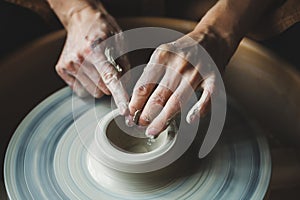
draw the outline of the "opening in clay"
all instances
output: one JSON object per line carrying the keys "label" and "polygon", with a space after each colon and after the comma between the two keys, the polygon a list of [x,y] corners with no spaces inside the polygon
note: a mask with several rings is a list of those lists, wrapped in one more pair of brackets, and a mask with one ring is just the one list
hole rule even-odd
{"label": "opening in clay", "polygon": [[137,127],[129,127],[125,125],[125,121],[123,116],[118,116],[112,120],[108,125],[106,130],[106,134],[109,141],[114,147],[124,152],[129,153],[145,153],[150,152],[158,148],[167,143],[168,139],[168,132],[167,130],[161,133],[158,138],[155,139],[136,137],[133,135],[143,135],[145,134],[145,130]]}

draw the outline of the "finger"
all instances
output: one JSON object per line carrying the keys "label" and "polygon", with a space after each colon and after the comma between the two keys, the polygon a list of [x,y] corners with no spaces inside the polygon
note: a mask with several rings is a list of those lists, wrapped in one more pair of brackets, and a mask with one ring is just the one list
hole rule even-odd
{"label": "finger", "polygon": [[77,72],[78,68],[75,66],[73,61],[72,60],[65,62],[64,58],[65,57],[61,55],[61,56],[55,68],[56,68],[57,73],[60,75],[63,80],[65,80],[68,85],[72,86],[74,84],[75,76]]}
{"label": "finger", "polygon": [[99,59],[98,61],[93,63],[101,77],[104,83],[110,91],[111,92],[113,97],[116,104],[119,109],[121,115],[126,115],[129,113],[128,106],[128,95],[126,91],[118,77],[118,73],[113,65],[110,63],[105,59],[100,57],[100,61]]}
{"label": "finger", "polygon": [[200,116],[204,116],[207,110],[207,108],[210,104],[210,99],[211,95],[209,91],[207,90],[203,90],[203,92],[201,96],[199,101],[191,108],[187,115],[186,119],[187,123],[191,124],[192,123],[198,118],[200,118]]}
{"label": "finger", "polygon": [[163,108],[163,107],[168,99],[171,95],[172,93],[169,89],[164,87],[164,86],[159,85],[152,94],[146,104],[139,119],[138,124],[142,126],[146,126],[150,124],[153,120]]}
{"label": "finger", "polygon": [[56,70],[59,75],[79,97],[86,97],[88,94],[86,90],[83,87],[76,79],[73,74],[76,74],[77,72],[77,68],[75,67],[73,62],[68,62],[67,66],[64,66],[64,67],[60,64],[62,62],[57,62],[59,63],[56,67]]}
{"label": "finger", "polygon": [[137,82],[133,91],[133,92],[130,103],[129,104],[130,115],[134,115],[134,113],[138,110],[142,110],[153,90],[157,84],[164,72],[164,67],[152,63],[148,63],[143,73]]}
{"label": "finger", "polygon": [[149,137],[157,137],[169,124],[173,117],[174,118],[176,114],[180,112],[181,107],[185,104],[187,100],[193,91],[191,86],[185,82],[183,80],[175,91],[171,96],[160,113],[152,122],[148,127],[145,134]]}
{"label": "finger", "polygon": [[[101,97],[103,94],[100,90],[96,88],[92,81],[85,75],[84,70],[83,72],[84,66],[79,64],[81,63],[80,61],[76,62],[70,61],[67,70],[65,71],[75,77],[79,84],[74,85],[73,88],[73,89],[78,96],[81,97],[85,97],[89,94],[88,93],[97,98]],[[77,58],[80,59],[82,58]]]}
{"label": "finger", "polygon": [[104,93],[107,95],[110,95],[111,93],[104,83],[100,75],[93,64],[87,61],[84,61],[82,64],[82,69],[86,75],[93,83],[95,85]]}
{"label": "finger", "polygon": [[84,67],[81,67],[81,68],[78,72],[76,76],[76,78],[80,83],[93,97],[98,98],[102,97],[103,95],[103,93],[85,73],[83,70],[80,70]]}
{"label": "finger", "polygon": [[68,74],[66,70],[59,66],[55,68],[57,69],[56,70],[59,76],[69,85],[71,89],[73,89],[73,85],[75,81],[75,77],[69,74],[69,72]]}
{"label": "finger", "polygon": [[214,91],[214,83],[215,79],[214,75],[212,75],[208,77],[202,82],[201,87],[203,88],[203,92],[199,100],[190,110],[187,115],[186,119],[187,123],[191,124],[192,123],[198,118],[202,117],[200,116],[205,116],[209,109],[211,104],[211,98],[212,94]]}
{"label": "finger", "polygon": [[76,78],[75,81],[73,85],[73,90],[77,96],[83,98],[88,96],[89,94],[88,92],[81,84]]}
{"label": "finger", "polygon": [[140,125],[144,126],[149,125],[154,118],[159,114],[170,97],[177,87],[180,81],[180,76],[175,71],[168,69],[158,86],[151,95],[146,104],[144,108],[140,117],[139,124]]}

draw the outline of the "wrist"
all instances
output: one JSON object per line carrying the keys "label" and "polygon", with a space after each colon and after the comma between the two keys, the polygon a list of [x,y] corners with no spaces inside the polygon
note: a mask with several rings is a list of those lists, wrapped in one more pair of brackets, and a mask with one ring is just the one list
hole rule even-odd
{"label": "wrist", "polygon": [[97,11],[106,12],[100,2],[93,1],[89,0],[80,0],[82,1],[76,0],[65,1],[61,0],[48,0],[48,2],[66,29],[68,30],[68,27],[71,22],[76,15],[85,17],[89,14],[95,13]]}
{"label": "wrist", "polygon": [[227,32],[221,31],[214,26],[212,26],[207,24],[203,24],[201,25],[196,27],[193,31],[188,34],[188,36],[192,38],[200,44],[210,55],[220,70],[221,71],[223,71],[225,67],[228,63],[230,59],[237,47],[241,39],[233,34]]}
{"label": "wrist", "polygon": [[75,10],[72,12],[70,12],[68,17],[67,24],[65,27],[67,31],[68,31],[74,27],[74,26],[78,28],[86,26],[87,22],[92,22],[98,18],[101,14],[100,12],[89,6],[85,6],[87,7],[82,7],[81,9]]}

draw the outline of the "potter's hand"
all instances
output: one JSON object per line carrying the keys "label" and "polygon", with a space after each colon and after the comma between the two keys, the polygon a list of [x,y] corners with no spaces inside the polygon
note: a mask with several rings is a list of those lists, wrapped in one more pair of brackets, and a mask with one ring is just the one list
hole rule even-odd
{"label": "potter's hand", "polygon": [[[146,130],[146,136],[156,136],[165,129],[172,118],[179,112],[181,108],[189,99],[194,90],[201,88],[203,90],[202,95],[199,100],[191,109],[186,117],[186,122],[191,123],[198,117],[203,116],[205,112],[209,109],[211,97],[214,91],[215,73],[210,66],[207,57],[209,55],[204,53],[203,47],[214,55],[215,62],[220,59],[217,57],[220,56],[222,61],[227,60],[224,51],[226,46],[221,39],[214,34],[206,32],[193,32],[171,43],[164,44],[157,48],[152,55],[149,62],[143,72],[134,89],[132,98],[129,104],[130,116],[134,116],[137,110],[142,110],[138,123],[139,125],[144,126],[149,125]],[[158,83],[157,88],[155,83]]]}
{"label": "potter's hand", "polygon": [[[112,94],[121,114],[126,115],[128,112],[128,96],[119,78],[130,66],[126,57],[121,57],[116,61],[111,58],[122,46],[123,42],[120,28],[112,17],[101,7],[82,4],[80,9],[73,11],[70,17],[65,19],[64,24],[67,31],[68,32],[66,42],[60,58],[56,66],[56,70],[61,77],[74,91],[78,96],[83,97],[87,95],[88,93],[97,98],[101,97],[105,94],[108,95]],[[106,39],[115,34],[116,35],[111,43],[104,44]],[[72,8],[80,5],[75,4]]]}

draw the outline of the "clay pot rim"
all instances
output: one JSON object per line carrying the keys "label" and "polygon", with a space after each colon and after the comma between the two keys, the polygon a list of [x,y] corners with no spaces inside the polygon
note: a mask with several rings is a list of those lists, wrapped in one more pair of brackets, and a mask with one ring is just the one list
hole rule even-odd
{"label": "clay pot rim", "polygon": [[143,153],[132,153],[123,151],[111,144],[110,140],[108,139],[107,134],[103,134],[112,120],[120,115],[118,109],[115,109],[110,112],[100,120],[95,131],[95,142],[97,147],[97,151],[92,154],[96,155],[98,160],[108,167],[115,169],[119,171],[128,172],[136,172],[140,173],[157,170],[157,169],[162,168],[165,162],[161,162],[168,154],[172,154],[173,148],[176,148],[177,134],[174,134],[174,129],[171,127],[166,130],[168,135],[165,142],[157,148],[149,152]]}

